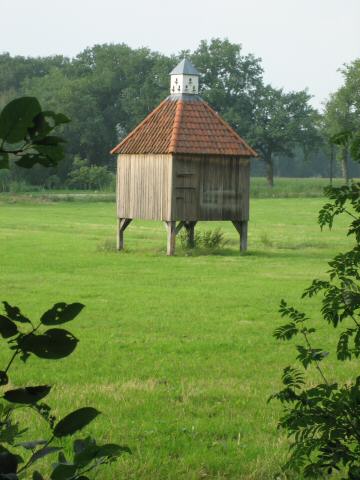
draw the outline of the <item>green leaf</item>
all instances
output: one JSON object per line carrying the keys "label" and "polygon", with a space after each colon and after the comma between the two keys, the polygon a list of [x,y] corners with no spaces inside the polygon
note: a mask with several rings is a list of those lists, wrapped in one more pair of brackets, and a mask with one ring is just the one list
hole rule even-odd
{"label": "green leaf", "polygon": [[46,447],[38,450],[32,455],[31,459],[31,463],[35,463],[38,460],[44,457],[49,455],[60,451],[61,449],[61,447]]}
{"label": "green leaf", "polygon": [[45,440],[35,440],[33,441],[21,442],[15,445],[15,447],[17,447],[19,446],[24,448],[28,450],[34,450],[37,446],[44,445],[48,442]]}
{"label": "green leaf", "polygon": [[63,146],[60,144],[54,144],[56,145],[51,144],[47,145],[41,144],[37,144],[32,147],[39,153],[41,157],[45,157],[47,158],[55,164],[57,163],[63,158],[64,152]]}
{"label": "green leaf", "polygon": [[131,454],[131,450],[127,447],[114,444],[106,444],[101,446],[100,446],[98,451],[96,457],[100,458],[103,457],[117,457],[124,453],[128,453]]}
{"label": "green leaf", "polygon": [[12,403],[33,404],[37,402],[47,396],[51,389],[52,386],[44,385],[42,386],[30,387],[26,387],[12,390],[8,390],[4,395],[5,400]]}
{"label": "green leaf", "polygon": [[360,160],[360,133],[356,134],[358,135],[355,135],[351,143],[350,148],[350,153],[353,160],[359,162]]}
{"label": "green leaf", "polygon": [[40,320],[44,325],[58,325],[73,320],[81,311],[84,307],[84,305],[80,303],[74,303],[70,304],[62,303],[57,303],[50,309],[43,314]]}
{"label": "green leaf", "polygon": [[333,143],[337,145],[344,146],[348,145],[348,144],[351,139],[353,134],[352,132],[348,130],[344,130],[344,131],[338,133],[332,136],[331,136],[330,140],[332,144]]}
{"label": "green leaf", "polygon": [[343,361],[348,359],[350,360],[352,356],[352,352],[350,348],[349,349],[349,344],[350,336],[351,338],[355,332],[356,334],[356,329],[355,329],[350,328],[343,332],[342,332],[339,338],[337,348],[337,357],[338,359]]}
{"label": "green leaf", "polygon": [[63,451],[60,451],[58,455],[58,463],[70,463],[66,460],[65,453],[64,455]]}
{"label": "green leaf", "polygon": [[83,439],[78,439],[74,440],[73,444],[74,456],[74,462],[79,466],[84,467],[90,463],[96,456],[100,448],[96,445],[96,441],[90,437]]}
{"label": "green leaf", "polygon": [[25,323],[31,323],[30,320],[23,315],[22,314],[17,306],[11,306],[8,302],[4,301],[3,300],[3,304],[7,315],[7,317],[16,322]]}
{"label": "green leaf", "polygon": [[15,161],[16,165],[23,168],[32,168],[35,164],[39,164],[45,167],[47,167],[56,166],[57,162],[53,161],[52,159],[45,155],[42,155],[37,152],[32,152],[34,153],[29,153],[21,156],[18,160]]}
{"label": "green leaf", "polygon": [[47,136],[43,138],[35,141],[34,140],[34,145],[56,145],[67,142],[62,137],[54,136]]}
{"label": "green leaf", "polygon": [[70,120],[65,115],[61,114],[57,114],[52,111],[41,111],[34,119],[34,126],[29,131],[29,135],[33,142],[37,142],[43,139],[53,130],[58,126],[62,124],[68,123]]}
{"label": "green leaf", "polygon": [[16,324],[12,321],[6,317],[2,315],[0,315],[0,335],[4,338],[9,338],[17,334],[18,330]]}
{"label": "green leaf", "polygon": [[301,371],[295,368],[289,366],[284,369],[282,377],[282,381],[285,386],[291,387],[296,389],[300,389],[305,383],[304,376]]}
{"label": "green leaf", "polygon": [[298,329],[295,324],[295,323],[291,322],[291,323],[280,326],[274,331],[273,335],[276,339],[281,340],[289,340],[297,334],[299,330]]}
{"label": "green leaf", "polygon": [[0,151],[0,169],[8,169],[9,167],[9,157],[8,153]]}
{"label": "green leaf", "polygon": [[28,129],[32,127],[34,123],[34,117],[40,113],[41,109],[39,102],[35,97],[22,97],[12,101],[4,107],[0,115],[0,139],[9,144],[14,144],[23,140],[24,140],[28,132]]}
{"label": "green leaf", "polygon": [[57,437],[62,437],[73,434],[87,425],[98,416],[100,412],[95,409],[91,407],[83,407],[71,413],[58,422],[54,429],[54,435]]}
{"label": "green leaf", "polygon": [[19,457],[18,456],[13,454],[8,450],[1,445],[0,446],[0,473],[5,474],[7,474],[16,473],[17,471],[19,461]]}
{"label": "green leaf", "polygon": [[32,480],[44,480],[44,478],[38,471],[34,471],[33,473]]}
{"label": "green leaf", "polygon": [[306,348],[300,345],[296,347],[299,353],[299,355],[295,358],[301,362],[305,369],[313,362],[319,362],[329,355],[329,353],[324,351],[320,349],[308,348]]}
{"label": "green leaf", "polygon": [[78,339],[65,329],[50,329],[41,334],[42,335],[30,334],[25,336],[19,340],[18,344],[21,349],[26,352],[32,353],[41,358],[54,359],[58,359],[63,358],[71,354],[77,346]]}
{"label": "green leaf", "polygon": [[9,380],[7,375],[6,372],[1,370],[0,373],[0,386],[7,385]]}
{"label": "green leaf", "polygon": [[76,474],[77,466],[73,464],[57,463],[59,464],[56,464],[54,469],[50,476],[51,480],[65,480],[70,479],[74,476],[75,472]]}

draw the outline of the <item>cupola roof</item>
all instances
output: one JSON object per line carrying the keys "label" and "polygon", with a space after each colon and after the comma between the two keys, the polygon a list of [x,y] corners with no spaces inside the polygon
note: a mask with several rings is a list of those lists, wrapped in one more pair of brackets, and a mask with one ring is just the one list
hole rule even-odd
{"label": "cupola roof", "polygon": [[170,73],[170,75],[187,75],[200,76],[199,72],[187,58],[184,58]]}

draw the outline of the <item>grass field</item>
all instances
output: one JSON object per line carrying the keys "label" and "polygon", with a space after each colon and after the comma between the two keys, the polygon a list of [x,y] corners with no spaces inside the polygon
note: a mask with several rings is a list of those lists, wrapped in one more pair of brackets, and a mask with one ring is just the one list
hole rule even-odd
{"label": "grass field", "polygon": [[[48,382],[55,385],[48,399],[60,416],[87,403],[104,412],[87,431],[106,441],[128,444],[134,453],[99,473],[100,480],[269,479],[278,471],[286,453],[287,440],[276,428],[280,406],[265,401],[278,388],[282,368],[295,360],[295,351],[290,345],[277,343],[270,334],[280,321],[277,312],[281,297],[303,308],[310,314],[318,312],[319,300],[300,300],[301,291],[316,276],[323,276],[331,256],[349,246],[344,224],[337,223],[333,231],[320,232],[316,222],[317,212],[324,200],[320,198],[253,199],[251,205],[249,252],[243,256],[238,253],[238,236],[230,223],[199,223],[199,229],[222,227],[229,242],[223,250],[211,255],[198,250],[192,257],[179,250],[174,258],[165,257],[165,229],[160,223],[135,221],[126,232],[127,250],[119,254],[113,251],[115,208],[111,202],[36,202],[24,199],[9,204],[7,200],[0,205],[1,273],[1,299],[20,306],[26,314],[37,318],[47,307],[58,301],[79,301],[87,304],[81,316],[68,327],[81,341],[72,357],[53,363],[32,358],[25,366],[17,364],[12,379],[15,385]],[[319,323],[319,344],[331,348],[334,342],[327,327]],[[326,369],[331,377],[347,378],[349,371],[338,371],[334,361],[334,355],[330,355]],[[7,353],[0,351],[1,364],[5,364]],[[33,431],[40,427],[34,421]]]}
{"label": "grass field", "polygon": [[[261,177],[251,177],[250,194],[252,198],[307,198],[322,197],[324,188],[330,181],[326,178],[285,178],[283,177],[275,178],[275,183],[273,188],[269,188],[268,184],[265,178]],[[115,202],[115,192],[110,188],[101,192],[97,192],[86,190],[48,190],[40,187],[36,187],[29,185],[22,185],[22,189],[18,190],[16,181],[12,183],[10,192],[0,194],[3,201],[11,202],[26,201],[30,198],[33,200],[46,201],[97,201],[104,201]],[[343,179],[336,177],[333,181],[333,186],[338,186],[344,184]],[[2,192],[1,183],[0,185],[0,192]]]}

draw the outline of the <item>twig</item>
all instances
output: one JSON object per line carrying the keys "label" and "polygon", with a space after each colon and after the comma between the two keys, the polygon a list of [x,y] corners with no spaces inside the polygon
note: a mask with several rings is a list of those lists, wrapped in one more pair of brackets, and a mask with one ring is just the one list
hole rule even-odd
{"label": "twig", "polygon": [[35,453],[38,453],[42,451],[49,446],[52,441],[53,441],[55,437],[53,435],[46,443],[42,448],[33,453],[27,462],[23,467],[18,470],[18,474],[22,472],[30,466],[34,461],[32,461],[32,459]]}
{"label": "twig", "polygon": [[[314,360],[316,367],[322,378],[326,384],[327,385],[329,385],[329,383],[326,378],[320,366],[318,361],[315,358]],[[307,335],[304,331],[300,332],[302,333],[304,337],[308,347],[311,350],[313,350]]]}

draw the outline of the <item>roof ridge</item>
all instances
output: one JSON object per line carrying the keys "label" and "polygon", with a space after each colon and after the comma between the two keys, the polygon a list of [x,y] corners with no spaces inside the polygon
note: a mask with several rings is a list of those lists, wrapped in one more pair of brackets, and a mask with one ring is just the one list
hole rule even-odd
{"label": "roof ridge", "polygon": [[213,109],[206,101],[201,98],[202,101],[204,105],[211,113],[217,117],[217,118],[229,132],[237,138],[240,142],[243,145],[251,151],[254,157],[257,157],[258,155],[236,131],[222,118],[220,114]]}
{"label": "roof ridge", "polygon": [[168,149],[168,153],[175,153],[176,149],[177,142],[180,129],[182,115],[184,107],[184,101],[180,100],[176,102],[176,109],[173,123],[171,136],[169,145]]}
{"label": "roof ridge", "polygon": [[133,136],[146,122],[152,118],[167,100],[167,98],[165,98],[159,105],[142,120],[125,138],[117,145],[110,151],[110,154],[116,154],[118,149],[119,148]]}

